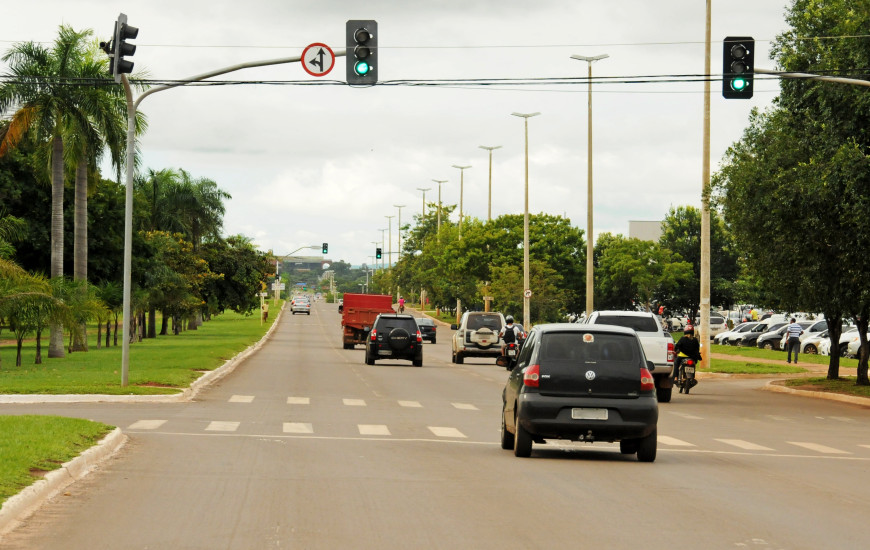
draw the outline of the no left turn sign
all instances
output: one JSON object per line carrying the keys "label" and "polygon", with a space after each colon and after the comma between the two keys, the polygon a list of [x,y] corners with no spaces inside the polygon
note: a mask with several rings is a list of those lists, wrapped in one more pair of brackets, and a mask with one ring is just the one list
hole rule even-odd
{"label": "no left turn sign", "polygon": [[320,43],[312,43],[303,50],[302,56],[302,65],[304,70],[309,74],[316,77],[324,76],[330,72],[335,64],[335,54],[327,45]]}
{"label": "no left turn sign", "polygon": [[531,298],[532,294],[532,293],[531,289],[526,289],[524,292],[524,296],[527,298]]}

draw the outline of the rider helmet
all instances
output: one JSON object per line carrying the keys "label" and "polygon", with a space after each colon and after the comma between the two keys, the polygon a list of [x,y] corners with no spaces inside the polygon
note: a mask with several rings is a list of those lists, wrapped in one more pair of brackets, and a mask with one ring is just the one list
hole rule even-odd
{"label": "rider helmet", "polygon": [[505,320],[507,324],[512,324],[514,323],[514,319],[511,315],[507,315],[509,316],[506,316]]}

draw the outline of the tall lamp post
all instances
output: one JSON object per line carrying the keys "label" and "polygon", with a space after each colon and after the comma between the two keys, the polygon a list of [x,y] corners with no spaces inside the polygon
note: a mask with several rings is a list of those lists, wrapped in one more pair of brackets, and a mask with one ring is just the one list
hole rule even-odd
{"label": "tall lamp post", "polygon": [[402,249],[402,237],[401,233],[402,229],[401,220],[401,209],[408,205],[394,205],[398,210],[398,224],[397,228],[398,238],[398,243],[397,260],[401,259]]}
{"label": "tall lamp post", "polygon": [[392,246],[391,225],[391,221],[394,215],[389,215],[385,216],[388,220],[388,263],[388,267],[391,268],[392,266]]}
{"label": "tall lamp post", "polygon": [[490,221],[491,219],[491,210],[492,188],[492,151],[496,149],[503,147],[501,146],[484,146],[480,145],[479,148],[489,151],[489,174],[488,197],[488,215],[487,220]]}
{"label": "tall lamp post", "polygon": [[511,115],[524,118],[525,136],[525,193],[523,254],[524,262],[523,273],[524,281],[523,310],[523,325],[527,331],[530,326],[530,296],[531,292],[530,287],[529,250],[529,214],[528,159],[528,119],[542,114],[539,112],[524,114],[515,112]]}
{"label": "tall lamp post", "polygon": [[459,240],[463,239],[462,238],[463,210],[464,181],[464,170],[472,167],[471,165],[463,166],[455,165],[451,165],[455,168],[460,169],[461,175],[460,197],[459,226]]}
{"label": "tall lamp post", "polygon": [[437,228],[438,240],[440,243],[441,212],[442,210],[441,189],[441,185],[449,180],[437,180],[433,179],[432,181],[438,183],[438,200],[437,223]]}
{"label": "tall lamp post", "polygon": [[592,75],[592,63],[609,57],[608,53],[590,57],[577,55],[572,55],[570,58],[588,62],[588,113],[587,146],[587,254],[586,277],[586,312],[587,316],[591,314],[593,310],[594,285],[593,262],[594,247],[593,236],[593,180],[592,133],[592,93],[591,89]]}
{"label": "tall lamp post", "polygon": [[427,191],[431,190],[431,188],[416,188],[417,190],[422,191],[423,197],[423,202],[422,213],[421,224],[424,220],[425,216],[425,205],[426,207],[425,195]]}

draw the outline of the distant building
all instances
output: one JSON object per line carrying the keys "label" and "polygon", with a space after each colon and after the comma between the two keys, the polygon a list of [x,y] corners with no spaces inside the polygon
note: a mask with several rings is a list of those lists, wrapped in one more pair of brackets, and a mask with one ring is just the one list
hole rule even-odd
{"label": "distant building", "polygon": [[629,237],[649,241],[653,241],[658,242],[662,234],[662,221],[653,221],[631,220],[629,222]]}
{"label": "distant building", "polygon": [[284,256],[282,259],[282,265],[281,272],[292,271],[290,270],[301,271],[318,271],[322,269],[324,264],[331,263],[331,260],[324,259],[322,256]]}

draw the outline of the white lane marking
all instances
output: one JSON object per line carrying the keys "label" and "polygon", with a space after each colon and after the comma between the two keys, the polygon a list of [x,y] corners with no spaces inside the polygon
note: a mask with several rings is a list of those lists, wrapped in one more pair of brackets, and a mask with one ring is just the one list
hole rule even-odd
{"label": "white lane marking", "polygon": [[422,408],[422,406],[420,402],[416,401],[406,401],[400,400],[399,399],[398,404],[403,407],[418,408]]}
{"label": "white lane marking", "polygon": [[254,399],[255,396],[245,395],[234,395],[230,397],[229,402],[234,403],[251,403]]}
{"label": "white lane marking", "polygon": [[237,430],[241,422],[227,421],[213,421],[204,429],[207,431],[217,431],[232,432]]}
{"label": "white lane marking", "polygon": [[287,397],[287,404],[302,405],[310,405],[310,398],[306,397]]}
{"label": "white lane marking", "polygon": [[791,418],[785,416],[773,415],[765,415],[772,420],[782,421],[787,422],[793,422],[795,421]]}
{"label": "white lane marking", "polygon": [[658,435],[657,440],[658,442],[666,445],[675,446],[694,447],[695,445],[682,440],[677,439],[672,437],[662,435]]}
{"label": "white lane marking", "polygon": [[366,404],[365,400],[361,399],[350,399],[345,398],[343,401],[344,405],[349,406],[366,406]]}
{"label": "white lane marking", "polygon": [[753,443],[746,441],[742,440],[730,439],[714,439],[717,441],[740,448],[746,450],[769,451],[773,451],[774,449]]}
{"label": "white lane marking", "polygon": [[448,427],[433,427],[431,426],[427,428],[435,435],[439,437],[464,438],[468,438],[461,432],[457,428]]}
{"label": "white lane marking", "polygon": [[480,410],[476,406],[472,404],[460,403],[452,403],[452,406],[456,408],[456,409],[465,410]]}
{"label": "white lane marking", "polygon": [[681,417],[687,419],[697,420],[701,420],[704,418],[686,413],[676,412],[671,411],[671,414],[673,414]]}
{"label": "white lane marking", "polygon": [[862,444],[858,446],[861,447],[870,449],[870,445],[866,445]]}
{"label": "white lane marking", "polygon": [[821,453],[830,454],[852,454],[847,451],[842,450],[818,444],[806,442],[787,442],[787,443]]}
{"label": "white lane marking", "polygon": [[829,417],[829,418],[843,422],[848,423],[853,423],[857,422],[856,419],[848,417],[832,416],[833,417]]}
{"label": "white lane marking", "polygon": [[386,425],[373,425],[359,424],[358,428],[360,435],[368,435],[387,436],[391,435],[390,431]]}
{"label": "white lane marking", "polygon": [[132,430],[151,430],[156,429],[160,427],[168,421],[166,420],[140,420],[130,425],[127,429]]}
{"label": "white lane marking", "polygon": [[283,433],[302,434],[313,434],[313,429],[312,424],[308,423],[298,423],[285,422],[283,425]]}

